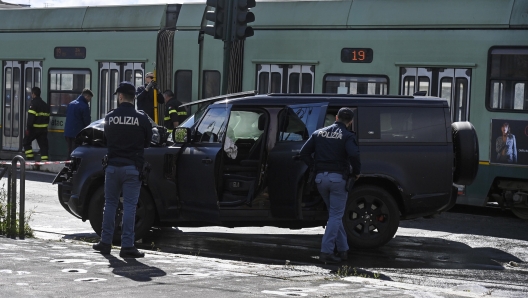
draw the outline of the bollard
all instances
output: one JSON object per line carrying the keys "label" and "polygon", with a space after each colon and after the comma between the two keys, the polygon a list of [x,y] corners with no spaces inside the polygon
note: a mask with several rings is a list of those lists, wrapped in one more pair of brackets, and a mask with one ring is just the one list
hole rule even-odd
{"label": "bollard", "polygon": [[23,157],[18,155],[13,158],[11,165],[6,165],[4,169],[0,173],[0,180],[7,171],[8,180],[7,187],[7,215],[6,213],[7,236],[16,239],[16,209],[17,187],[17,162],[20,162],[20,200],[19,207],[20,205],[19,216],[19,239],[21,240],[25,239],[25,233],[24,229],[25,225],[25,161]]}

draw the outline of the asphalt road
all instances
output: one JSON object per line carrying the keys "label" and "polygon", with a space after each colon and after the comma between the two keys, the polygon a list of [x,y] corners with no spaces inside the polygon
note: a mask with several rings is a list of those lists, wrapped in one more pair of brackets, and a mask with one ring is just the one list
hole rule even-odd
{"label": "asphalt road", "polygon": [[[228,261],[239,261],[266,266],[289,264],[302,269],[334,273],[345,268],[356,268],[355,275],[377,276],[380,281],[391,281],[411,285],[443,289],[455,289],[461,292],[494,297],[528,297],[528,239],[528,222],[516,218],[508,212],[497,209],[458,206],[451,211],[430,219],[419,219],[402,222],[395,238],[382,248],[371,250],[352,250],[348,262],[334,266],[321,265],[317,260],[323,228],[293,230],[268,227],[227,228],[215,227],[170,229],[155,229],[137,246],[141,248],[177,255],[197,256]],[[55,186],[51,186],[53,175],[28,171],[26,186],[26,208],[34,212],[31,224],[38,237],[50,239],[82,239],[88,241],[97,239],[88,222],[83,222],[64,211],[58,202]]]}

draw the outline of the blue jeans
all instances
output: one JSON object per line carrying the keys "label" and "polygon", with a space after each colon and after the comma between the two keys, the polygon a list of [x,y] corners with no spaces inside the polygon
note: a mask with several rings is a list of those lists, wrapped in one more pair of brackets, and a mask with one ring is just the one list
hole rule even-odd
{"label": "blue jeans", "polygon": [[118,167],[108,165],[105,171],[105,203],[102,228],[101,241],[108,244],[112,242],[114,232],[116,212],[119,203],[121,191],[123,195],[123,208],[122,231],[122,247],[134,247],[134,234],[135,216],[141,185],[139,178],[139,172],[135,166],[126,166]]}
{"label": "blue jeans", "polygon": [[343,179],[342,174],[325,172],[316,174],[315,181],[319,192],[323,198],[329,212],[329,218],[326,226],[325,233],[322,240],[321,252],[326,253],[333,253],[335,246],[340,252],[349,250],[346,233],[344,229],[342,220],[347,200],[348,194],[345,189],[346,181]]}

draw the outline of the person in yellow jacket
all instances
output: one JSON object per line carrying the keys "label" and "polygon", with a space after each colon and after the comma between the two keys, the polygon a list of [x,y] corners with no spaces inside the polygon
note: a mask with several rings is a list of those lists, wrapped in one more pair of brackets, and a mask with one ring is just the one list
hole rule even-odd
{"label": "person in yellow jacket", "polygon": [[48,127],[50,116],[50,108],[48,104],[41,99],[41,90],[37,87],[32,87],[32,99],[28,110],[27,123],[23,143],[26,159],[34,159],[34,153],[31,144],[36,139],[40,148],[41,160],[44,161],[48,160],[48,150],[49,148],[47,135],[48,133]]}

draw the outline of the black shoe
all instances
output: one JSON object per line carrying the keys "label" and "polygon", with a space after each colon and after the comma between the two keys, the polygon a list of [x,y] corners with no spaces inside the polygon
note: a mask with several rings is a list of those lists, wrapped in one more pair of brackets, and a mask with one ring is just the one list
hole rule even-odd
{"label": "black shoe", "polygon": [[348,251],[338,251],[336,254],[337,256],[341,258],[341,260],[346,261],[348,260]]}
{"label": "black shoe", "polygon": [[111,250],[111,244],[103,243],[104,242],[100,242],[96,244],[93,244],[93,249],[100,252],[101,254],[106,255],[110,254]]}
{"label": "black shoe", "polygon": [[124,248],[121,248],[121,250],[119,256],[123,258],[143,258],[145,254],[139,251],[138,250],[136,247],[128,247]]}
{"label": "black shoe", "polygon": [[341,258],[333,254],[329,253],[322,253],[321,251],[319,258],[320,261],[326,263],[337,263],[341,262]]}

